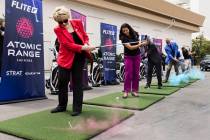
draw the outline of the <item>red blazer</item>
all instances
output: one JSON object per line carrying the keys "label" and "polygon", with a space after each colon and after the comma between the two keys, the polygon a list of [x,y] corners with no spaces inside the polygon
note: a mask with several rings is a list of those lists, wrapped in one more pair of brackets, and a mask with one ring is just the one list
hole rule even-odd
{"label": "red blazer", "polygon": [[[60,44],[58,56],[57,61],[58,65],[64,68],[70,69],[72,66],[74,59],[75,53],[81,53],[81,51],[82,45],[75,44],[73,38],[66,28],[65,28],[61,26],[57,26],[54,30],[55,34],[56,33],[58,40]],[[89,39],[85,31],[84,30],[81,20],[70,20],[69,22],[72,26],[74,30],[78,36],[81,40],[83,44],[88,44],[89,40]],[[86,57],[91,59],[91,57],[90,52],[86,51]]]}

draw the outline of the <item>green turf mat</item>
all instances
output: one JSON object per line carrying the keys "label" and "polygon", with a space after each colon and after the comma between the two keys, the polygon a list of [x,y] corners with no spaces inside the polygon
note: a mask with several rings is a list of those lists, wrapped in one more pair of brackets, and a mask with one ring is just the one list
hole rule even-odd
{"label": "green turf mat", "polygon": [[[183,83],[185,82],[178,84],[180,85],[173,85],[168,82],[166,83],[162,83],[163,85],[163,87],[176,87],[183,88],[189,85],[191,84],[189,83]],[[156,86],[158,84],[156,83],[152,83],[151,86]]]}
{"label": "green turf mat", "polygon": [[200,79],[190,79],[190,81],[188,82],[193,83],[199,80]]}
{"label": "green turf mat", "polygon": [[[26,139],[41,140],[74,140],[89,139],[98,134],[119,123],[124,120],[133,115],[133,113],[129,111],[113,109],[110,109],[98,107],[83,105],[83,113],[79,116],[74,117],[70,116],[70,111],[59,113],[51,114],[49,110],[36,113],[0,122],[0,132],[10,134],[22,138]],[[71,109],[71,106],[67,107]]]}
{"label": "green turf mat", "polygon": [[140,86],[139,91],[141,93],[148,94],[163,95],[169,95],[179,90],[181,88],[177,87],[171,87],[163,86],[162,89],[158,89],[157,86],[151,86],[149,89],[145,89],[144,86]]}
{"label": "green turf mat", "polygon": [[156,95],[152,95],[140,94],[140,97],[134,97],[130,95],[129,95],[127,99],[123,99],[122,97],[123,93],[121,92],[117,92],[119,93],[114,93],[107,95],[103,96],[88,100],[84,101],[84,104],[88,104],[95,105],[104,106],[113,107],[129,109],[137,110],[141,110],[145,109],[151,105],[159,101],[164,98],[164,96]]}
{"label": "green turf mat", "polygon": [[[163,86],[172,87],[178,87],[183,88],[199,80],[200,79],[191,79],[190,78],[189,83],[185,83],[183,82],[178,85],[173,85],[168,82],[167,83],[163,83]],[[155,86],[158,84],[156,83],[152,83],[151,86]]]}

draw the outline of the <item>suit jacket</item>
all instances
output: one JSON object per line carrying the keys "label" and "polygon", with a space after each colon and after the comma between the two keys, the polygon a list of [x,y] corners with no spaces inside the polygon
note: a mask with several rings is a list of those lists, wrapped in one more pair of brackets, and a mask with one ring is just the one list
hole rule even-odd
{"label": "suit jacket", "polygon": [[[58,56],[57,61],[58,65],[64,68],[70,69],[72,66],[74,59],[75,54],[77,53],[81,53],[82,45],[77,44],[76,45],[72,36],[68,31],[67,29],[61,26],[57,26],[54,30],[54,33],[55,31],[57,37],[60,44]],[[81,40],[83,44],[88,44],[89,40],[89,39],[85,31],[84,30],[81,20],[75,19],[77,20],[70,20],[69,22],[72,26],[74,30],[78,36]],[[86,57],[92,60],[91,57],[90,53],[89,51],[85,51]]]}
{"label": "suit jacket", "polygon": [[170,63],[173,59],[174,58],[178,57],[177,56],[178,50],[178,45],[175,43],[170,43],[170,45],[166,45],[165,50],[165,51],[167,55],[166,60],[166,64]]}
{"label": "suit jacket", "polygon": [[155,64],[161,63],[161,55],[158,50],[156,46],[152,43],[153,44],[150,44],[148,45],[146,50],[147,52],[148,61]]}

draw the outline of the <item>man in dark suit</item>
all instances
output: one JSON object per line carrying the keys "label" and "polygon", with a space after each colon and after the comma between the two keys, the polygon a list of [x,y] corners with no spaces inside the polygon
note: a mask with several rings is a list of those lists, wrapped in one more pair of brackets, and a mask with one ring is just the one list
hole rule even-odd
{"label": "man in dark suit", "polygon": [[151,83],[152,79],[152,73],[155,66],[156,69],[156,73],[158,81],[158,89],[161,89],[162,85],[161,69],[161,55],[158,50],[157,46],[153,43],[151,41],[148,37],[146,40],[147,41],[147,45],[146,49],[148,60],[148,68],[147,83],[145,87],[146,88],[150,88]]}

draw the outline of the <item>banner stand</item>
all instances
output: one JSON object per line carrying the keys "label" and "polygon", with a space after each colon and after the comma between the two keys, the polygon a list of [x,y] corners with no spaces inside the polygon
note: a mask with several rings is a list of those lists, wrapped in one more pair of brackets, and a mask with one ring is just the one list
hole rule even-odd
{"label": "banner stand", "polygon": [[108,45],[105,47],[100,48],[101,52],[102,52],[103,68],[104,79],[101,80],[103,80],[102,84],[105,85],[114,85],[119,84],[116,80],[116,47],[115,47],[110,44],[116,44],[117,42],[117,26],[105,23],[101,23],[100,25],[101,39],[101,45]]}
{"label": "banner stand", "polygon": [[14,103],[28,101],[45,99],[47,98],[45,94],[44,61],[43,33],[43,27],[42,4],[42,0],[5,0],[5,30],[3,44],[3,52],[1,60],[2,62],[1,70],[0,93],[0,104]]}

